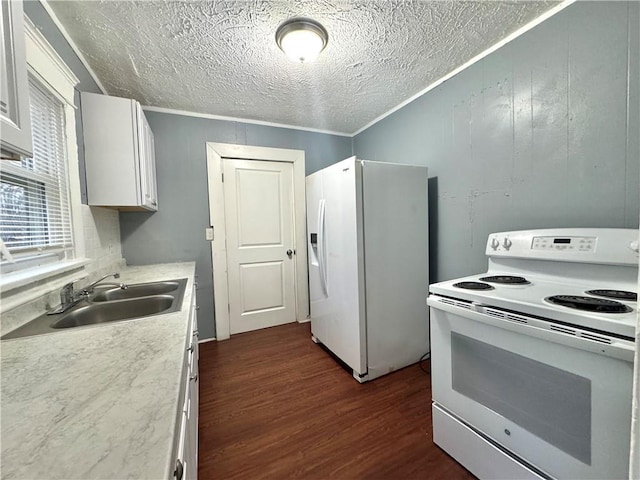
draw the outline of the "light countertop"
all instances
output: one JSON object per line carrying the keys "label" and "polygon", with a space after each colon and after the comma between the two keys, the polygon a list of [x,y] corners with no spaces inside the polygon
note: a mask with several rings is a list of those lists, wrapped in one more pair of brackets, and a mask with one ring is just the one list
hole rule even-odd
{"label": "light countertop", "polygon": [[122,479],[169,479],[172,474],[172,452],[177,411],[179,407],[181,379],[195,269],[195,262],[122,268],[120,282],[132,283],[189,278],[180,312],[93,326],[75,328],[53,333],[2,341],[1,346],[1,479]]}

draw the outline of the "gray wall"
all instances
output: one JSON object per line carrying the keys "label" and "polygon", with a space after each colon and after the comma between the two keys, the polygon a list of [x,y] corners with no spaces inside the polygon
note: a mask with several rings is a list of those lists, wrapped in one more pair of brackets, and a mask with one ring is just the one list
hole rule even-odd
{"label": "gray wall", "polygon": [[431,281],[438,281],[486,271],[485,243],[488,234],[497,231],[552,227],[638,227],[640,165],[639,138],[639,4],[635,2],[578,2],[533,29],[354,138],[354,153],[360,158],[426,165],[430,168]]}
{"label": "gray wall", "polygon": [[82,202],[87,204],[86,183],[84,161],[84,150],[79,91],[102,93],[96,82],[71,47],[40,2],[35,0],[25,0],[22,5],[25,13],[56,51],[67,65],[74,72],[80,83],[76,86],[74,98],[76,109],[76,133],[78,141],[78,152]]}
{"label": "gray wall", "polygon": [[158,190],[158,211],[154,213],[120,212],[120,225],[123,254],[129,265],[135,265],[196,260],[198,281],[199,327],[202,339],[215,336],[212,272],[211,243],[205,240],[205,227],[209,225],[209,212],[205,142],[216,142],[304,150],[307,174],[351,155],[351,138],[241,123],[212,120],[155,112],[146,112],[146,116],[154,133]]}

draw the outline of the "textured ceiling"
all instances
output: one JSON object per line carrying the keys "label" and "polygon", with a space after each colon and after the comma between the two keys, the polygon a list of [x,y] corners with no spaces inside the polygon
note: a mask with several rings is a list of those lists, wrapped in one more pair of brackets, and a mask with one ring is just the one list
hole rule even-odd
{"label": "textured ceiling", "polygon": [[[459,1],[321,0],[307,1],[263,0],[178,2],[170,1],[79,1],[50,1],[50,5],[107,90],[109,94],[137,99],[144,105],[348,133],[356,131],[554,6],[558,2],[514,1]],[[315,63],[302,65],[290,61],[277,47],[274,37],[277,26],[291,16],[308,16],[322,23],[329,32],[329,44]]]}

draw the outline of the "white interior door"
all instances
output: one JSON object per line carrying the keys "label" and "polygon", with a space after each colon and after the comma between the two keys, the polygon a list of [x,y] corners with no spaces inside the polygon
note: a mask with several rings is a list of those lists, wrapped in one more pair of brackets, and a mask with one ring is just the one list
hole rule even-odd
{"label": "white interior door", "polygon": [[295,279],[293,205],[293,167],[291,163],[232,159],[224,158],[223,163],[224,183],[225,221],[227,251],[230,333],[234,334],[287,323],[295,322]]}

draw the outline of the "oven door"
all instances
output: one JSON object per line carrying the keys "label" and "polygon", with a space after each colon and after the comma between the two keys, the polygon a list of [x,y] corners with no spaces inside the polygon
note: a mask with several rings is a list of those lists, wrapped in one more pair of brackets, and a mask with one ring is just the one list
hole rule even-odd
{"label": "oven door", "polygon": [[580,330],[558,326],[559,331],[551,328],[551,322],[505,311],[502,319],[498,309],[431,295],[428,302],[431,307],[432,383],[433,401],[484,436],[550,477],[580,479],[622,479],[628,477],[633,359],[634,342],[614,338],[595,341],[582,338]]}

